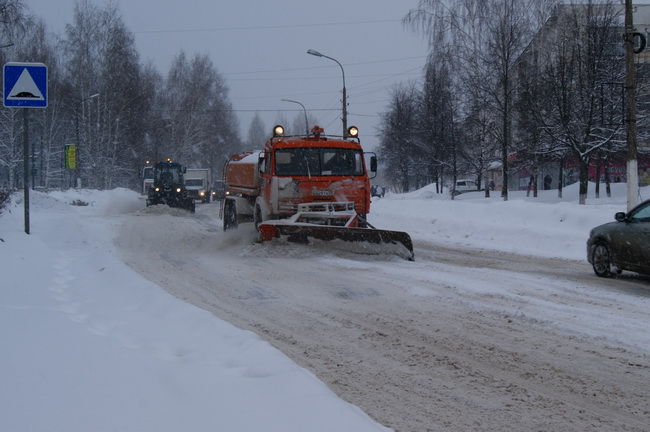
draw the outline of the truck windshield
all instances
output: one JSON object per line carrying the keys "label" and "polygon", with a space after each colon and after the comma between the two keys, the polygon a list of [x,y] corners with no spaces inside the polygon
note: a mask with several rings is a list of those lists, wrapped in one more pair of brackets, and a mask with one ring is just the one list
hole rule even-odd
{"label": "truck windshield", "polygon": [[156,180],[161,182],[164,184],[175,184],[180,183],[180,175],[178,167],[164,166],[158,166],[155,172]]}
{"label": "truck windshield", "polygon": [[283,176],[356,176],[363,175],[362,153],[358,150],[341,148],[295,148],[275,150],[275,161],[276,175]]}
{"label": "truck windshield", "polygon": [[143,178],[146,179],[152,179],[153,177],[153,167],[146,167],[144,168],[143,169]]}
{"label": "truck windshield", "polygon": [[200,187],[203,186],[203,180],[201,179],[185,179],[185,182],[186,186],[191,186],[195,187],[196,186]]}

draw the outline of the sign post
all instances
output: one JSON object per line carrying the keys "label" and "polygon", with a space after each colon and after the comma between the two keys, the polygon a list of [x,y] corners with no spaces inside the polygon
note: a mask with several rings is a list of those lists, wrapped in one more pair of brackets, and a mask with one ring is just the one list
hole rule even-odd
{"label": "sign post", "polygon": [[11,62],[4,65],[3,100],[4,106],[8,108],[23,108],[23,151],[24,155],[23,172],[24,206],[25,233],[30,234],[29,193],[29,146],[28,123],[28,108],[47,108],[47,66],[41,63],[23,63]]}

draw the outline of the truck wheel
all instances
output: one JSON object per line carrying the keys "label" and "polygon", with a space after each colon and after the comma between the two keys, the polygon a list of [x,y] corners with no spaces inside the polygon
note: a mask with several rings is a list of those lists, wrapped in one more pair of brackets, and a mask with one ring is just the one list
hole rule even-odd
{"label": "truck wheel", "polygon": [[227,200],[224,204],[223,226],[225,231],[230,229],[237,228],[237,219],[235,203],[231,200]]}
{"label": "truck wheel", "polygon": [[259,232],[259,224],[263,222],[262,218],[262,214],[260,206],[256,204],[255,206],[254,217],[254,223],[255,227]]}
{"label": "truck wheel", "polygon": [[368,228],[368,224],[366,219],[367,215],[365,214],[359,214],[358,217],[359,215],[358,227],[361,228]]}

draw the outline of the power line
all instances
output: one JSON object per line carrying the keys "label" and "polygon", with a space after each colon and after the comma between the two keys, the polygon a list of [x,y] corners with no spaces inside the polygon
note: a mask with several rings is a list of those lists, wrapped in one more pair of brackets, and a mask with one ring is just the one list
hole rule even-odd
{"label": "power line", "polygon": [[382,98],[384,99],[379,99],[368,101],[358,102],[360,101],[355,101],[354,103],[355,107],[357,105],[365,105],[381,103],[386,103],[390,101],[390,99],[388,98]]}
{"label": "power line", "polygon": [[[355,86],[349,87],[352,89],[362,89],[357,93],[352,94],[353,97],[359,97],[382,91],[387,88],[383,86],[374,88],[368,86],[375,83],[391,78],[391,77],[402,76],[410,73],[421,68],[419,65],[418,67],[397,73],[387,75],[386,77],[363,84],[359,84]],[[272,95],[258,96],[252,96],[236,97],[233,99],[240,100],[270,99],[274,99],[286,97],[290,97],[294,98],[302,96],[315,96],[333,93],[330,91],[318,91],[316,92],[308,92]]]}
{"label": "power line", "polygon": [[365,117],[379,117],[382,115],[380,114],[367,114],[353,113],[349,112],[348,115],[354,116]]}
{"label": "power line", "polygon": [[[328,66],[318,66],[295,68],[290,68],[266,70],[234,72],[230,72],[222,73],[222,75],[241,75],[246,74],[267,73],[310,70],[321,69],[327,69],[338,68],[335,66],[326,65]],[[362,65],[395,62],[418,59],[424,59],[428,56],[412,56],[410,57],[392,58],[388,59],[376,60],[362,62],[348,63],[343,64],[345,67]]]}
{"label": "power line", "polygon": [[[152,111],[165,112],[230,112],[275,112],[279,111],[284,112],[303,112],[302,109],[224,109],[165,109],[160,108],[156,109],[152,109]],[[340,111],[340,108],[317,108],[311,109],[311,108],[307,111],[316,111],[320,112],[327,111]]]}
{"label": "power line", "polygon": [[417,67],[401,72],[387,76],[387,77],[382,78],[362,84],[350,87],[350,89],[360,89],[385,80],[387,79],[412,72],[422,68],[422,66],[417,66]]}
{"label": "power line", "polygon": [[[340,81],[341,80],[340,76],[324,76],[320,77],[316,76],[302,77],[285,77],[263,78],[228,78],[227,81],[280,81],[303,80],[324,80],[328,79]],[[355,78],[378,77],[391,77],[396,75],[394,74],[366,74],[364,75],[354,75],[346,76],[346,78]]]}
{"label": "power line", "polygon": [[138,34],[173,33],[207,32],[222,31],[238,31],[261,30],[266,30],[305,28],[337,26],[376,24],[396,22],[401,22],[401,19],[380,19],[378,20],[350,21],[342,22],[315,23],[303,24],[296,24],[298,23],[276,25],[256,26],[215,27],[176,29],[159,29],[134,31],[133,33]]}

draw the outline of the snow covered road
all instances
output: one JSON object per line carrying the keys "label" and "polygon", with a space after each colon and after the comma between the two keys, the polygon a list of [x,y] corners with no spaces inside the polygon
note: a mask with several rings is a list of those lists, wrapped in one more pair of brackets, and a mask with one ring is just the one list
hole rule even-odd
{"label": "snow covered road", "polygon": [[123,217],[115,240],[126,264],[176,296],[209,311],[242,328],[255,331],[302,366],[308,368],[346,400],[358,406],[382,424],[398,431],[465,430],[617,430],[644,431],[650,423],[650,332],[650,279],[634,275],[610,281],[596,278],[586,262],[526,256],[437,245],[429,239],[415,241],[416,263],[384,256],[363,256],[329,251],[326,245],[253,244],[253,226],[242,226],[237,233],[223,233],[216,219],[217,205],[198,206],[196,215],[168,209],[151,208]]}

